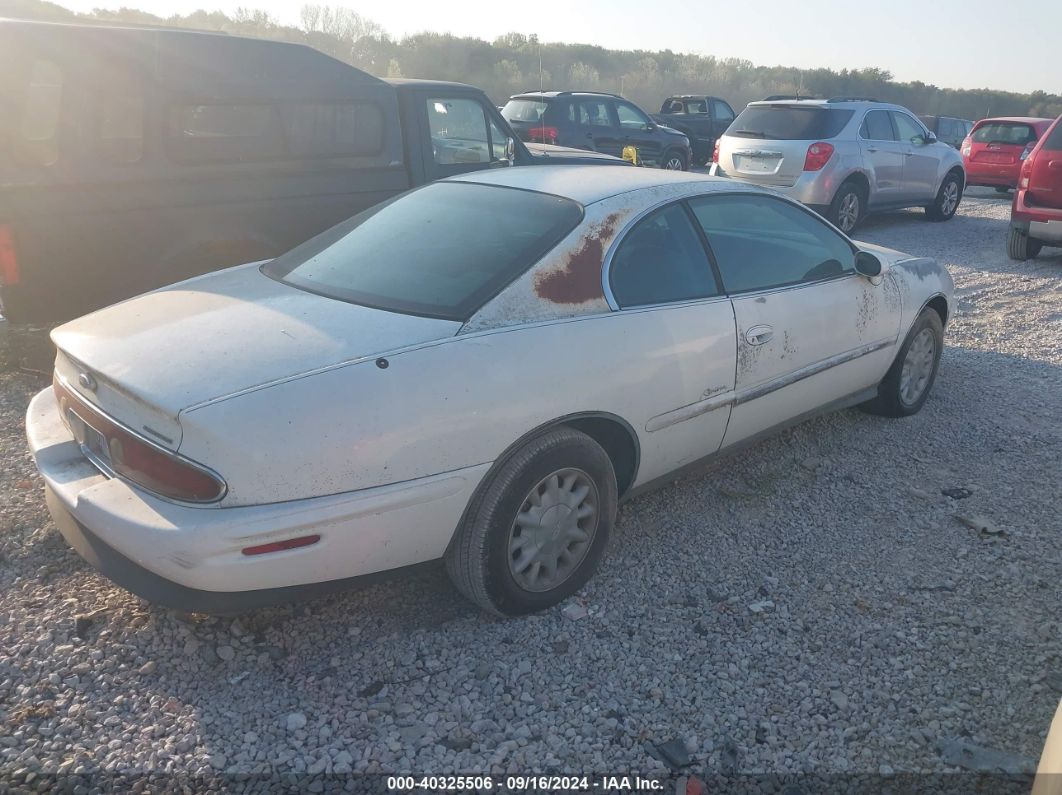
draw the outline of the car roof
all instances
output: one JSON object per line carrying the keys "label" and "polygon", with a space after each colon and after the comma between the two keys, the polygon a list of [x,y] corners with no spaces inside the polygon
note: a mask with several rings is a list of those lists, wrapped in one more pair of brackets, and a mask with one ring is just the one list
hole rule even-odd
{"label": "car roof", "polygon": [[1054,120],[1040,117],[1014,116],[1007,116],[1005,117],[991,117],[980,120],[977,123],[978,125],[989,122],[1009,122],[1033,124],[1038,124],[1046,122],[1049,123]]}
{"label": "car roof", "polygon": [[466,89],[472,91],[482,92],[483,90],[468,84],[452,81],[448,81],[414,78],[382,78],[385,82],[391,85],[396,86],[416,88],[416,87],[433,88],[457,88]]}
{"label": "car roof", "polygon": [[732,180],[687,172],[640,168],[618,165],[570,165],[542,166],[532,165],[522,167],[504,168],[473,172],[452,177],[448,180],[516,188],[542,192],[564,197],[588,205],[622,193],[661,186],[686,184],[703,186],[707,190],[754,189]]}
{"label": "car roof", "polygon": [[748,103],[750,107],[755,106],[781,106],[831,108],[855,110],[862,109],[884,109],[902,111],[912,113],[906,108],[896,104],[870,100],[802,99],[800,100],[761,100]]}
{"label": "car roof", "polygon": [[537,91],[533,90],[512,95],[510,99],[538,98],[545,99],[553,99],[562,96],[592,96],[599,97],[622,98],[617,95],[605,92],[585,91]]}

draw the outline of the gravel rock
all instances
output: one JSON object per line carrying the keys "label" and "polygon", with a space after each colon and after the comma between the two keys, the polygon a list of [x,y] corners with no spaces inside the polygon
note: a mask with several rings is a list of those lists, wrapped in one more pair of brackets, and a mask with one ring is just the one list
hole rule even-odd
{"label": "gravel rock", "polygon": [[302,712],[295,712],[287,715],[285,722],[285,726],[288,731],[291,732],[299,730],[303,728],[307,725],[307,718]]}
{"label": "gravel rock", "polygon": [[[681,773],[709,781],[743,772],[774,774],[878,775],[941,774],[964,767],[1024,769],[1038,756],[1057,703],[1062,604],[1057,463],[1062,457],[1062,251],[1046,249],[1035,261],[1011,262],[1004,253],[1009,203],[975,188],[952,221],[932,225],[916,210],[869,218],[858,238],[947,263],[956,280],[958,311],[950,321],[937,385],[920,414],[897,422],[849,410],[810,421],[621,507],[601,570],[562,608],[516,619],[488,619],[455,594],[441,568],[305,604],[254,611],[233,622],[153,608],[100,577],[71,552],[47,516],[39,477],[26,451],[23,418],[29,398],[49,380],[26,372],[0,372],[0,709],[0,783],[39,777],[21,789],[46,791],[45,770],[81,775],[86,794],[99,771],[156,770],[168,788],[177,774],[221,774],[234,791],[266,791],[258,772],[293,777],[290,789],[329,789],[347,772],[426,773],[620,771],[667,772],[652,743],[681,736],[692,759]],[[985,536],[960,524],[952,514],[986,518],[1007,534]],[[748,606],[768,601],[775,609],[753,614]],[[941,493],[959,487],[971,493],[961,499]],[[946,753],[939,738],[962,738]]]}

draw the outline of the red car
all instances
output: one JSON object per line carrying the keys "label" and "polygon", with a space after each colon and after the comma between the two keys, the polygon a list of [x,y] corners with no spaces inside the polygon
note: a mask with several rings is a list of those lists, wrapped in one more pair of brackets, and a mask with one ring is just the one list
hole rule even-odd
{"label": "red car", "polygon": [[982,120],[976,123],[970,133],[963,142],[961,148],[968,186],[992,186],[1002,193],[1017,186],[1022,163],[1038,140],[1052,123],[1051,119],[1027,117],[1002,117]]}
{"label": "red car", "polygon": [[1012,259],[1023,260],[1036,256],[1044,246],[1062,247],[1062,115],[1051,125],[1022,163],[1018,185],[1014,196],[1008,241],[1008,254]]}

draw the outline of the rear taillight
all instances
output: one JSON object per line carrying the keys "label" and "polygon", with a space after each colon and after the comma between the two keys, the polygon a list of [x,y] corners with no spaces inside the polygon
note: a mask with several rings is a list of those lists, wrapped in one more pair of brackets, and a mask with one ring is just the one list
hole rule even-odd
{"label": "rear taillight", "polygon": [[833,145],[823,142],[818,142],[813,144],[808,148],[803,169],[805,171],[817,171],[824,167],[831,157],[835,150]]}
{"label": "rear taillight", "polygon": [[714,146],[712,158],[712,163],[719,163],[720,151],[720,140],[716,139]]}
{"label": "rear taillight", "polygon": [[559,136],[559,132],[556,127],[543,126],[539,127],[530,128],[529,135],[532,141],[549,144],[555,144]]}
{"label": "rear taillight", "polygon": [[1019,187],[1023,189],[1029,189],[1030,181],[1032,174],[1034,160],[1025,156],[1022,162],[1019,179]]}
{"label": "rear taillight", "polygon": [[1020,157],[1020,161],[1026,161],[1035,146],[1035,142],[1030,142],[1026,144],[1026,145]]}
{"label": "rear taillight", "polygon": [[17,284],[20,279],[20,275],[13,237],[9,225],[0,223],[0,283],[9,286]]}
{"label": "rear taillight", "polygon": [[960,151],[962,156],[967,158],[970,157],[972,150],[972,145],[969,137],[962,142]]}
{"label": "rear taillight", "polygon": [[[83,447],[102,459],[101,465],[147,490],[168,498],[187,502],[205,503],[218,501],[225,494],[225,483],[200,466],[149,443],[106,417],[90,404],[79,398],[56,377],[53,381],[53,388],[64,420],[74,433]],[[74,427],[76,420],[87,426],[86,434],[94,432],[99,434],[101,444],[93,444],[90,440],[80,438]]]}

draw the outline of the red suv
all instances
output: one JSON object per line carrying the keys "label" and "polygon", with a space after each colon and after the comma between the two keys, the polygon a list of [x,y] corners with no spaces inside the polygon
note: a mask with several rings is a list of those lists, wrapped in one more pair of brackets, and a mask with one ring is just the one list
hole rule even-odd
{"label": "red suv", "polygon": [[1014,196],[1008,240],[1008,254],[1012,259],[1023,260],[1036,256],[1044,245],[1062,247],[1062,116],[1056,119],[1022,162],[1018,186]]}
{"label": "red suv", "polygon": [[992,186],[1002,193],[1017,186],[1022,163],[1038,140],[1052,123],[1051,119],[1024,117],[1003,117],[980,120],[975,125],[963,142],[961,148],[968,186]]}

